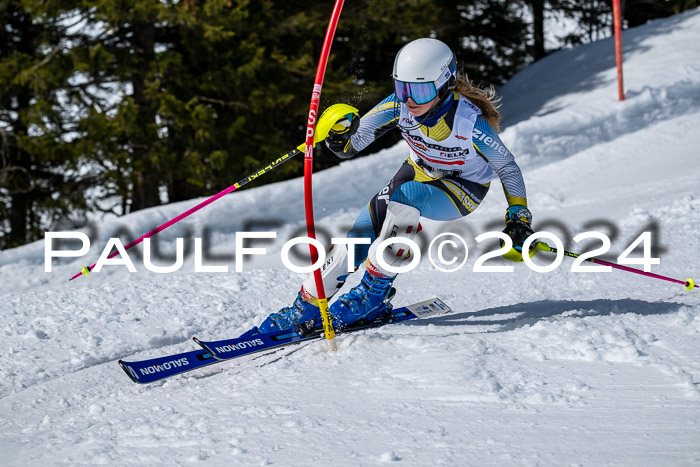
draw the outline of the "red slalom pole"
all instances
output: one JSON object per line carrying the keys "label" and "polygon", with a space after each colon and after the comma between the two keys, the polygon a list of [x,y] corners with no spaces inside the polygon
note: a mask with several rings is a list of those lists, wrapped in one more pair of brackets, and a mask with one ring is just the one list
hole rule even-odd
{"label": "red slalom pole", "polygon": [[622,65],[623,61],[622,52],[622,24],[620,0],[613,0],[614,31],[617,70],[618,92],[618,97],[619,101],[623,101],[625,99],[623,82],[623,70]]}
{"label": "red slalom pole", "polygon": [[[313,205],[312,186],[313,158],[314,136],[322,87],[329,55],[336,28],[338,23],[344,0],[336,0],[324,41],[314,83],[307,122],[306,143],[304,163],[304,184],[305,206],[307,229],[307,237],[316,240]],[[317,296],[325,334],[329,350],[336,350],[335,335],[329,310],[320,268],[314,270],[314,277],[318,298]],[[318,260],[318,253],[316,248],[310,243],[311,264],[315,264]]]}

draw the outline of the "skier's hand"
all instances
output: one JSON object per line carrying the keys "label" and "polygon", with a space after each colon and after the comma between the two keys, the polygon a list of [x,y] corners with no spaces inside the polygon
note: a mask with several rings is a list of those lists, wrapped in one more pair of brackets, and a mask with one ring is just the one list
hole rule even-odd
{"label": "skier's hand", "polygon": [[358,115],[349,114],[351,115],[346,115],[336,121],[329,131],[325,141],[328,148],[338,155],[342,157],[342,155],[348,152],[350,139],[352,135],[356,133],[360,123],[360,119]]}
{"label": "skier's hand", "polygon": [[[532,221],[532,217],[531,213],[527,207],[522,205],[510,206],[506,211],[505,218],[506,227],[503,231],[512,239],[513,245],[512,249],[503,256],[507,259],[518,262],[522,261],[522,250],[523,244],[528,237],[534,233],[531,225]],[[536,252],[536,245],[531,245],[529,254],[531,258]]]}

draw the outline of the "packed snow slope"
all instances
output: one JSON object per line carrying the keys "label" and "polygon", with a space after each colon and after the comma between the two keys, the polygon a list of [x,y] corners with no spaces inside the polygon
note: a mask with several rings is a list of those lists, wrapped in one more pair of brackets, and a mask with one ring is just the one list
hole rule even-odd
{"label": "packed snow slope", "polygon": [[[266,366],[257,361],[228,362],[145,387],[132,383],[116,364],[117,358],[139,359],[192,349],[191,335],[212,339],[235,336],[293,300],[303,277],[284,268],[278,256],[284,241],[303,232],[302,180],[296,180],[232,194],[159,235],[161,251],[173,253],[176,237],[201,237],[209,251],[204,264],[230,268],[228,272],[195,273],[191,251],[178,273],[159,274],[147,271],[140,256],[130,254],[138,273],[116,265],[68,283],[67,278],[97,259],[108,238],[122,235],[125,243],[198,203],[199,199],[140,212],[89,229],[92,249],[84,257],[53,260],[51,273],[44,273],[44,241],[0,253],[0,332],[3,340],[0,374],[0,458],[3,465],[181,465],[199,461],[209,465],[439,465],[697,465],[700,461],[700,291],[627,272],[573,272],[570,257],[552,272],[538,273],[519,263],[511,273],[474,273],[476,259],[495,245],[474,241],[479,233],[501,230],[505,201],[498,181],[476,213],[453,223],[423,222],[428,235],[451,231],[464,237],[471,251],[461,270],[441,273],[425,258],[414,271],[398,276],[395,303],[405,304],[438,295],[454,309],[451,315],[340,336],[338,352],[326,353],[322,343],[313,344]],[[503,89],[504,139],[524,170],[535,229],[555,233],[570,251],[591,251],[600,241],[574,242],[573,236],[589,231],[605,232],[613,243],[605,257],[613,261],[644,231],[652,232],[653,255],[661,259],[651,272],[683,280],[700,277],[700,11],[695,10],[624,32],[626,101],[617,102],[613,41],[607,40],[554,54],[519,73]],[[367,201],[391,177],[408,151],[403,144],[314,175],[319,229],[341,237]],[[275,231],[278,238],[253,245],[268,249],[235,272],[235,231]],[[534,262],[549,265],[554,255],[540,252]],[[501,260],[488,260],[486,266],[508,265]]]}

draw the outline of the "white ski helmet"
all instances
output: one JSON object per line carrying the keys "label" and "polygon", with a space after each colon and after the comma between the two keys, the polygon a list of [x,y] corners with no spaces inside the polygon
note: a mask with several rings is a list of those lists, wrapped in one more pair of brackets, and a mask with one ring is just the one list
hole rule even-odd
{"label": "white ski helmet", "polygon": [[396,95],[399,101],[404,102],[410,97],[419,105],[429,102],[439,94],[441,89],[447,84],[445,91],[454,88],[454,82],[452,78],[456,76],[456,57],[450,48],[444,43],[436,39],[423,38],[412,41],[400,49],[395,59],[392,76],[394,80]]}

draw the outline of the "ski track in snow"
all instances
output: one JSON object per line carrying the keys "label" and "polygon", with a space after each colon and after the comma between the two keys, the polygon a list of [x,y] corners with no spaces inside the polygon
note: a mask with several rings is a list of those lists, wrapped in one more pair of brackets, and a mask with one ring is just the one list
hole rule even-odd
{"label": "ski track in snow", "polygon": [[[389,326],[339,337],[339,352],[327,353],[322,342],[303,346],[297,352],[223,363],[145,387],[133,384],[115,363],[120,358],[147,358],[195,348],[190,337],[221,338],[236,336],[293,299],[302,278],[282,267],[278,254],[284,241],[303,225],[302,185],[299,179],[229,195],[162,235],[161,248],[172,253],[176,237],[212,228],[211,248],[216,255],[233,255],[236,232],[257,221],[259,230],[276,230],[278,239],[267,243],[268,255],[248,260],[242,273],[194,273],[190,256],[180,272],[164,276],[146,271],[136,255],[137,275],[115,266],[68,283],[80,264],[97,258],[108,238],[124,225],[136,237],[194,205],[198,199],[144,211],[101,225],[87,257],[53,262],[53,272],[44,274],[43,241],[0,253],[0,334],[4,342],[0,381],[0,455],[3,465],[181,465],[198,462],[210,465],[605,465],[700,465],[700,292],[625,272],[573,273],[569,257],[555,272],[540,274],[516,264],[514,273],[474,273],[474,262],[488,248],[473,241],[476,234],[500,229],[505,205],[500,184],[495,181],[483,205],[467,219],[448,224],[424,221],[426,235],[450,230],[464,235],[471,251],[466,266],[456,273],[441,273],[424,260],[414,272],[398,276],[396,304],[406,304],[438,295],[453,308],[451,315]],[[609,233],[612,262],[643,231],[655,226],[661,261],[652,272],[680,279],[700,276],[700,189],[697,157],[700,146],[700,57],[691,45],[700,40],[700,10],[695,10],[624,32],[626,101],[618,104],[611,39],[554,54],[521,72],[504,87],[505,141],[523,167],[534,221],[561,236],[573,252],[599,246],[594,242],[578,245],[569,238],[591,229]],[[339,237],[353,222],[357,212],[396,170],[407,151],[400,146],[315,174],[318,225]],[[540,252],[534,262],[545,265],[553,257]],[[357,281],[360,271],[349,280],[345,291]],[[351,188],[339,193],[333,187],[350,184]],[[258,223],[272,218],[272,229]],[[493,259],[487,265],[507,264]]]}

